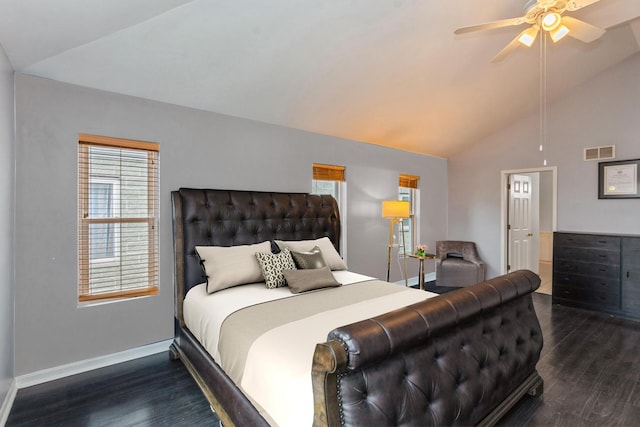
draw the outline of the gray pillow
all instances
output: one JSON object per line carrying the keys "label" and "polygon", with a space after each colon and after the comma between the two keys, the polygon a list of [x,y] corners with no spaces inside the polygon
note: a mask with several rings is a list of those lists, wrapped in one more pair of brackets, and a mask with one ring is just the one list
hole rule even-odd
{"label": "gray pillow", "polygon": [[320,248],[324,260],[327,266],[332,270],[347,270],[347,266],[344,261],[340,256],[331,242],[328,237],[325,237],[313,240],[289,241],[275,240],[276,245],[281,249],[288,248],[292,251],[302,252],[309,251],[316,246]]}
{"label": "gray pillow", "polygon": [[291,251],[291,255],[298,269],[317,269],[326,266],[326,263],[318,246],[316,246],[310,250],[312,251],[304,252],[299,252]]}
{"label": "gray pillow", "polygon": [[257,252],[255,255],[265,280],[266,287],[270,289],[285,286],[285,280],[283,274],[283,270],[295,270],[296,266],[293,260],[289,249],[286,248],[278,254]]}
{"label": "gray pillow", "polygon": [[292,293],[299,293],[317,289],[342,286],[336,281],[328,266],[316,269],[298,270],[284,270],[283,273],[286,282]]}

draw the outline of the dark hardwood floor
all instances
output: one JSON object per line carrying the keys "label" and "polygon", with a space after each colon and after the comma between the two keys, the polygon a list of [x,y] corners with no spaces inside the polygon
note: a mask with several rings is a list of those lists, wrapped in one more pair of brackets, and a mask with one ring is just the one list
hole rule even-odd
{"label": "dark hardwood floor", "polygon": [[[545,382],[543,394],[539,397],[526,396],[500,422],[500,426],[632,426],[640,425],[640,323],[573,308],[551,305],[551,296],[535,293],[534,301],[543,332],[544,345],[538,369]],[[167,353],[163,353],[36,386],[19,390],[6,426],[216,426],[218,421],[196,384],[179,361],[171,361]]]}
{"label": "dark hardwood floor", "polygon": [[99,427],[114,426],[218,426],[218,420],[196,383],[180,361],[172,361],[166,352],[111,366],[19,390],[7,421],[6,427],[31,426]]}
{"label": "dark hardwood floor", "polygon": [[526,396],[501,422],[500,426],[640,426],[640,323],[593,312],[551,304],[551,296],[535,293],[534,302],[543,332],[544,345],[537,369],[544,380],[544,393],[539,397]]}

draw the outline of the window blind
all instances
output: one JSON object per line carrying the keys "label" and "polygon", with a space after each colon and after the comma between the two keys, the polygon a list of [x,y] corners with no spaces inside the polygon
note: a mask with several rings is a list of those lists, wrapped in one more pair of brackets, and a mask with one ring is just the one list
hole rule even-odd
{"label": "window blind", "polygon": [[316,180],[343,181],[345,181],[345,167],[341,166],[322,164],[317,164],[313,163],[313,179]]}
{"label": "window blind", "polygon": [[78,227],[79,301],[130,297],[158,294],[158,179],[159,145],[154,143],[80,134],[78,153]]}
{"label": "window blind", "polygon": [[400,174],[399,179],[399,187],[411,188],[416,189],[418,188],[418,182],[420,178],[419,176],[410,175],[406,174]]}

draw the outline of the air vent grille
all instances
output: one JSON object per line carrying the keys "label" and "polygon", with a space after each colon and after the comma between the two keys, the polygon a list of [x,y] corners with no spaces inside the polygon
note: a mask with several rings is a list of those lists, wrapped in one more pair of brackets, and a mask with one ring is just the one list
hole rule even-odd
{"label": "air vent grille", "polygon": [[584,161],[601,160],[610,160],[615,158],[615,145],[609,145],[611,146],[592,147],[584,149]]}

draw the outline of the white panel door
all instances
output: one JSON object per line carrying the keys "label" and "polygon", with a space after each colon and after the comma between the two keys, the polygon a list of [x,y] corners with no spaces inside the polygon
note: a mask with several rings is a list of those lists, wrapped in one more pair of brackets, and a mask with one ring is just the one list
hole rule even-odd
{"label": "white panel door", "polygon": [[527,269],[537,271],[532,264],[533,247],[532,217],[531,213],[532,209],[532,186],[530,177],[523,175],[510,175],[509,180],[509,262],[509,272],[521,269]]}

